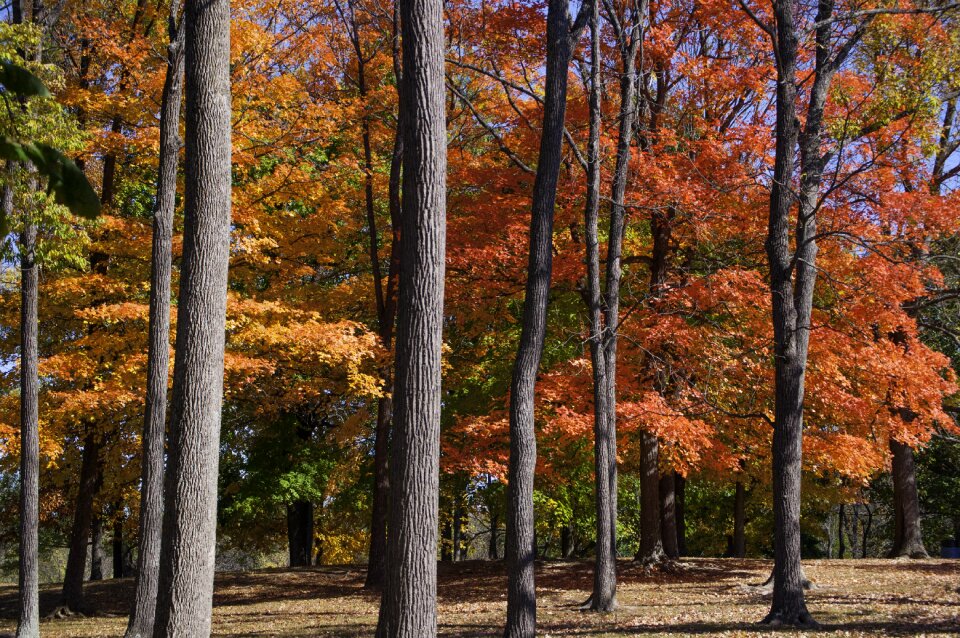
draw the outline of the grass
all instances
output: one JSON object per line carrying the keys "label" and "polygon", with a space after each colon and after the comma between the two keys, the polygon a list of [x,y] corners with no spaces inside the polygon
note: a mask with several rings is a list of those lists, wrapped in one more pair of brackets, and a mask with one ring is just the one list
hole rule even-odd
{"label": "grass", "polygon": [[[548,562],[538,565],[539,635],[545,637],[572,636],[606,637],[623,636],[756,636],[779,633],[756,624],[766,613],[770,601],[748,584],[763,581],[771,569],[768,560],[688,559],[674,569],[650,573],[626,560],[619,565],[618,611],[604,615],[576,611],[576,606],[587,598],[593,575],[590,562]],[[805,562],[806,575],[817,583],[817,589],[808,593],[808,607],[822,626],[819,631],[787,632],[796,635],[872,636],[891,635],[957,636],[960,632],[960,561],[821,560]],[[216,583],[213,636],[372,636],[380,596],[362,589],[363,567],[341,566],[219,574]],[[505,574],[501,563],[468,562],[439,565],[439,634],[452,637],[497,636],[501,630],[505,609]],[[95,617],[44,621],[41,630],[45,637],[122,636],[132,587],[130,579],[92,583],[87,588],[88,598],[102,613]],[[0,586],[0,634],[13,631],[15,623],[16,588]],[[55,607],[58,588],[50,585],[41,592],[42,614]]]}

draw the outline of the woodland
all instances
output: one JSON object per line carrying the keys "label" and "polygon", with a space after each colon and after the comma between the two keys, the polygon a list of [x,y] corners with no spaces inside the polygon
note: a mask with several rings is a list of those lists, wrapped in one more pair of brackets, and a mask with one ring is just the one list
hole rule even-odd
{"label": "woodland", "polygon": [[940,0],[11,0],[0,8],[0,537],[0,628],[20,638],[41,636],[375,635],[379,638],[485,635],[751,635],[785,627],[850,635],[953,634],[960,623],[960,4]]}

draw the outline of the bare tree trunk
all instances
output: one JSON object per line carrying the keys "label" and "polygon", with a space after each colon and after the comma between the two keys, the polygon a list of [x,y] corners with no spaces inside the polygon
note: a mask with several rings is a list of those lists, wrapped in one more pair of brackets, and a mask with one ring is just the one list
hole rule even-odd
{"label": "bare tree trunk", "polygon": [[[393,16],[393,65],[397,83],[398,99],[397,123],[391,160],[388,192],[392,234],[391,252],[386,290],[383,294],[383,303],[378,305],[378,328],[384,348],[391,348],[396,312],[397,293],[400,264],[401,210],[401,178],[403,151],[403,110],[400,106],[400,85],[402,81],[399,32],[399,1],[395,0]],[[393,402],[389,395],[378,400],[374,446],[374,485],[371,509],[371,535],[365,588],[382,588],[385,576],[390,483],[388,461]],[[388,391],[393,392],[391,375],[387,374],[386,384]],[[371,226],[371,243],[376,241],[376,228]],[[375,242],[371,253],[374,259],[379,260]]]}
{"label": "bare tree trunk", "polygon": [[104,578],[103,566],[105,559],[105,554],[103,546],[103,523],[101,515],[99,513],[93,517],[91,524],[91,560],[90,581],[98,581]]}
{"label": "bare tree trunk", "polygon": [[[616,449],[615,442],[610,441],[610,427],[616,423],[609,415],[609,384],[605,359],[603,321],[603,308],[600,285],[600,256],[598,232],[598,220],[600,185],[600,129],[601,125],[600,48],[600,27],[598,19],[598,4],[594,3],[590,20],[591,42],[589,89],[589,128],[587,186],[585,213],[585,226],[587,277],[587,289],[584,294],[588,309],[590,332],[589,339],[593,373],[596,540],[593,589],[590,599],[590,610],[606,612],[616,608],[616,556],[613,544],[616,536],[611,518],[615,511],[612,504],[610,466],[616,462],[609,457]],[[562,553],[565,558],[570,550],[570,528],[564,527]]]}
{"label": "bare tree trunk", "polygon": [[122,503],[117,501],[114,508],[114,515],[112,541],[112,578],[122,578],[126,575],[125,562],[126,557],[125,548],[125,544],[123,538],[123,520],[124,522]]}
{"label": "bare tree trunk", "polygon": [[665,555],[672,560],[679,558],[679,553],[676,522],[676,507],[674,473],[671,469],[659,476],[659,497],[661,532],[661,539]]}
{"label": "bare tree trunk", "polygon": [[745,510],[746,504],[746,491],[743,482],[738,480],[735,489],[734,518],[733,556],[737,558],[744,558],[746,554],[746,540],[745,536],[746,514]]}
{"label": "bare tree trunk", "polygon": [[216,537],[216,504],[223,374],[227,278],[230,241],[231,194],[230,6],[228,0],[187,1],[185,5],[186,186],[184,204],[185,220],[173,384],[169,458],[164,486],[165,504],[156,618],[154,628],[154,638],[208,636],[210,632]]}
{"label": "bare tree trunk", "polygon": [[86,573],[87,551],[91,531],[93,515],[93,502],[99,490],[102,478],[100,453],[102,444],[96,437],[95,433],[91,432],[84,438],[77,497],[70,537],[70,544],[61,596],[60,604],[73,612],[86,613],[90,611],[84,599],[83,584]]}
{"label": "bare tree trunk", "polygon": [[183,29],[178,17],[178,2],[172,2],[168,23],[169,39],[166,75],[161,102],[160,119],[160,150],[154,214],[152,244],[147,386],[143,435],[138,550],[134,598],[125,638],[147,638],[153,635],[157,600],[164,507],[164,460],[170,340],[170,313],[173,223],[177,183],[177,170],[180,145],[179,126],[183,84]]}
{"label": "bare tree trunk", "polygon": [[892,471],[894,490],[895,542],[889,557],[929,558],[928,554],[923,543],[920,510],[916,481],[916,470],[913,450],[909,446],[891,439],[890,448],[893,454]]}
{"label": "bare tree trunk", "polygon": [[297,501],[287,505],[287,516],[289,563],[289,567],[308,567],[312,564],[313,552],[314,524],[314,505],[309,501]]}
{"label": "bare tree trunk", "polygon": [[656,436],[646,431],[641,431],[641,476],[640,480],[641,494],[641,513],[640,546],[635,558],[648,566],[662,561],[666,555],[664,551],[661,537],[658,458],[659,444]]}
{"label": "bare tree trunk", "polygon": [[488,559],[493,560],[499,560],[499,513],[497,509],[491,507],[490,512],[490,519],[489,523],[490,527],[490,533],[488,547]]}
{"label": "bare tree trunk", "polygon": [[686,479],[681,473],[675,473],[675,496],[676,522],[678,542],[678,552],[681,557],[688,555],[686,540],[685,511],[685,493]]}
{"label": "bare tree trunk", "polygon": [[386,574],[376,635],[382,638],[429,638],[436,635],[436,570],[438,521],[441,390],[441,361],[446,235],[446,154],[443,3],[439,0],[400,0],[403,48],[402,109],[405,115],[404,125],[402,267],[400,275],[396,351],[394,417],[390,471],[391,489]]}
{"label": "bare tree trunk", "polygon": [[568,0],[548,0],[546,74],[543,119],[538,162],[533,191],[528,271],[520,341],[512,377],[510,400],[510,451],[508,487],[506,553],[508,576],[507,616],[504,638],[532,638],[536,630],[536,600],[534,574],[535,554],[533,496],[536,459],[536,441],[534,424],[535,386],[544,344],[552,265],[552,237],[557,184],[562,156],[562,146],[566,105],[568,69],[574,43],[578,38],[591,8],[588,1],[582,5],[575,23],[571,24]]}

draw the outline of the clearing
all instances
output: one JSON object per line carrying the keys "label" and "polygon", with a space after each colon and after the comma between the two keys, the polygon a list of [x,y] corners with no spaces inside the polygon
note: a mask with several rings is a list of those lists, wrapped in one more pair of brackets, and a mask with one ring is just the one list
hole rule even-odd
{"label": "clearing", "polygon": [[[628,560],[620,563],[619,611],[605,616],[577,611],[575,607],[587,597],[592,580],[591,561],[538,563],[539,635],[546,637],[571,636],[756,636],[774,633],[755,623],[765,615],[769,602],[755,589],[744,585],[765,580],[772,563],[760,560],[686,559],[673,570],[648,573]],[[819,586],[808,594],[808,607],[823,626],[821,631],[775,633],[857,636],[901,635],[960,635],[960,561],[805,560],[805,571]],[[342,566],[218,574],[214,605],[213,636],[372,636],[380,596],[362,589],[363,567]],[[439,565],[440,635],[452,637],[499,636],[505,611],[505,577],[502,563],[476,561]],[[100,617],[47,620],[40,626],[45,637],[121,636],[126,622],[125,614],[132,587],[131,579],[88,584],[88,599],[103,613]],[[15,629],[16,588],[3,585],[0,589],[0,636]],[[59,587],[46,586],[41,593],[41,613],[54,608]]]}

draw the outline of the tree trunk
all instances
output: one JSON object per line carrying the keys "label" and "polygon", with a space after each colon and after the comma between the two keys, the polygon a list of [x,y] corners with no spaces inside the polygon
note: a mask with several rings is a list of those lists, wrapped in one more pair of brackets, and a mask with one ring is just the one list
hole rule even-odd
{"label": "tree trunk", "polygon": [[[589,128],[587,186],[585,210],[585,227],[587,270],[587,289],[585,293],[588,308],[590,332],[589,339],[593,374],[596,537],[593,589],[590,600],[590,610],[607,612],[616,608],[616,556],[614,543],[616,536],[611,519],[615,511],[611,491],[615,484],[611,477],[612,454],[616,454],[616,444],[611,439],[611,427],[616,425],[609,412],[610,389],[605,358],[603,320],[603,308],[600,285],[600,256],[598,230],[600,179],[600,152],[599,143],[601,122],[600,51],[600,27],[598,17],[598,3],[594,2],[590,20],[591,42],[591,53],[589,87]],[[561,552],[564,557],[568,557],[570,536],[569,528],[565,526]]]}
{"label": "tree trunk", "polygon": [[675,503],[676,515],[675,513],[678,542],[678,552],[680,557],[687,556],[688,552],[686,541],[685,512],[685,491],[686,479],[681,473],[675,473]]}
{"label": "tree trunk", "polygon": [[535,386],[544,344],[552,265],[552,237],[557,184],[561,161],[567,90],[567,78],[573,43],[582,28],[581,17],[586,15],[585,5],[581,6],[576,25],[571,25],[568,0],[548,0],[546,73],[542,128],[537,169],[533,190],[528,269],[520,341],[512,377],[510,397],[510,449],[508,488],[506,554],[508,577],[507,616],[504,638],[531,638],[536,632],[536,600],[534,574],[535,555],[533,494],[536,459],[536,441],[534,424]]}
{"label": "tree trunk", "polygon": [[173,223],[177,183],[177,170],[180,144],[179,125],[183,86],[183,27],[177,20],[177,2],[172,2],[169,23],[169,40],[167,66],[160,111],[160,151],[154,213],[152,242],[147,387],[143,433],[138,551],[134,598],[125,638],[148,638],[153,635],[156,611],[164,505],[164,458],[170,342],[170,314]]}
{"label": "tree trunk", "polygon": [[87,551],[92,525],[94,500],[99,490],[102,477],[100,456],[101,444],[93,432],[84,438],[77,497],[71,530],[69,550],[61,596],[61,605],[74,612],[86,613],[90,611],[85,602],[83,594],[83,584],[86,572]]}
{"label": "tree trunk", "polygon": [[[399,27],[399,1],[394,1],[392,44],[394,72],[397,80],[398,102],[397,123],[391,160],[388,193],[392,235],[391,250],[387,284],[382,305],[378,307],[378,326],[382,343],[387,350],[391,347],[395,320],[401,244],[401,178],[403,151],[403,109],[399,108],[400,96],[401,73]],[[387,396],[378,400],[374,447],[374,484],[371,511],[371,535],[365,588],[381,588],[384,582],[387,541],[387,526],[389,511],[389,443],[393,405],[391,396]],[[389,372],[385,379],[388,390],[392,391]],[[376,230],[371,228],[372,242],[376,241]],[[373,257],[379,261],[374,243]]]}
{"label": "tree trunk", "polygon": [[404,112],[403,175],[402,270],[400,274],[396,352],[394,414],[390,475],[391,488],[386,577],[376,635],[382,638],[429,638],[436,635],[436,567],[438,521],[441,388],[441,358],[445,262],[446,158],[443,3],[439,0],[401,0],[401,21],[403,48],[402,108]]}
{"label": "tree trunk", "polygon": [[670,470],[661,475],[659,481],[659,500],[661,528],[661,538],[664,552],[667,558],[676,560],[679,556],[676,522],[675,487],[674,478],[674,472]]}
{"label": "tree trunk", "polygon": [[313,555],[314,525],[314,508],[313,503],[306,501],[297,501],[287,505],[287,518],[289,561],[289,567],[310,567]]}
{"label": "tree trunk", "polygon": [[867,515],[867,519],[864,525],[861,546],[861,558],[867,558],[868,554],[868,542],[873,520],[873,512],[869,505],[865,503],[865,508]]}
{"label": "tree trunk", "polygon": [[735,489],[734,518],[733,553],[733,557],[742,558],[746,557],[746,541],[745,534],[746,516],[745,512],[746,500],[746,496],[745,487],[742,481],[737,481]]}
{"label": "tree trunk", "polygon": [[491,508],[490,513],[490,533],[488,545],[488,558],[491,560],[499,560],[499,514],[497,509]]}
{"label": "tree trunk", "polygon": [[458,497],[455,502],[452,524],[452,532],[451,536],[452,546],[452,560],[455,562],[463,560],[463,551],[462,544],[463,540],[462,527],[462,506]]}
{"label": "tree trunk", "polygon": [[100,515],[97,515],[92,518],[91,527],[91,560],[90,581],[98,581],[103,580],[104,576],[103,566],[105,559],[105,554],[103,544],[103,522]]}
{"label": "tree trunk", "polygon": [[920,508],[916,482],[916,470],[913,449],[891,438],[890,447],[893,454],[892,471],[894,490],[895,537],[894,545],[889,557],[929,558],[923,542],[922,537]]}
{"label": "tree trunk", "polygon": [[665,556],[661,536],[659,489],[658,453],[659,447],[657,436],[643,430],[641,434],[641,513],[640,546],[635,558],[648,566],[662,561]]}
{"label": "tree trunk", "polygon": [[112,546],[112,578],[122,578],[126,575],[125,564],[126,555],[123,534],[123,520],[122,503],[117,503],[115,510],[115,518],[113,523]]}
{"label": "tree trunk", "polygon": [[[20,361],[20,425],[19,574],[18,578],[19,590],[17,638],[39,638],[39,469],[38,380],[38,267],[36,261],[37,228],[32,219],[33,211],[25,210],[19,248],[21,272]],[[14,189],[8,186],[4,191],[4,207],[8,219],[12,219]],[[28,191],[36,188],[35,179],[31,178],[28,182]],[[14,7],[19,9],[19,2],[15,1]]]}
{"label": "tree trunk", "polygon": [[231,189],[230,12],[229,0],[187,1],[185,9],[186,183],[184,205],[185,222],[176,337],[169,457],[165,482],[165,501],[158,595],[154,637],[210,635],[216,535],[216,506],[222,395],[227,281],[230,240]]}
{"label": "tree trunk", "polygon": [[845,550],[845,540],[844,536],[845,532],[845,523],[846,519],[845,514],[845,506],[841,503],[838,509],[838,523],[837,527],[838,539],[838,551],[837,558],[840,559],[844,558]]}

